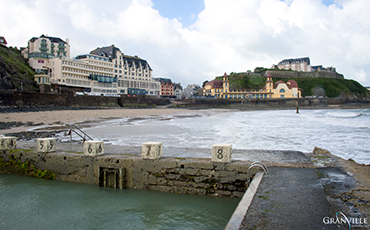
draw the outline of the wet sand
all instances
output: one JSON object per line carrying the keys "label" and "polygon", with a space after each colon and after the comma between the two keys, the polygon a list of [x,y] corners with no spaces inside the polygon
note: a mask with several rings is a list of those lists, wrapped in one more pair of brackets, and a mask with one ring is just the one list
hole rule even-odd
{"label": "wet sand", "polygon": [[[110,109],[88,110],[67,110],[51,111],[29,112],[0,113],[0,121],[5,122],[20,122],[24,123],[28,122],[39,123],[44,123],[44,126],[51,125],[75,124],[92,121],[93,123],[103,119],[115,119],[124,118],[141,117],[171,115],[182,115],[198,113],[204,113],[211,110],[194,110],[178,108],[166,108],[144,109],[123,109]],[[0,134],[12,133],[33,130],[38,127],[28,127],[22,126],[10,129],[1,129]]]}

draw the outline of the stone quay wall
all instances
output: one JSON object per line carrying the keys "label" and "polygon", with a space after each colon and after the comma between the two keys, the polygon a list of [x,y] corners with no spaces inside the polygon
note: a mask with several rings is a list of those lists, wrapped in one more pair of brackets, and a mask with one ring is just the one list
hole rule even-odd
{"label": "stone quay wall", "polygon": [[245,162],[211,162],[212,159],[162,158],[153,160],[149,159],[143,159],[137,156],[117,155],[109,155],[89,156],[79,153],[67,153],[59,151],[44,153],[32,150],[26,150],[15,149],[11,150],[0,150],[0,173],[5,173],[29,175],[42,177],[42,175],[55,175],[53,179],[65,181],[84,183],[117,188],[128,188],[143,189],[184,194],[195,194],[206,195],[242,197],[247,188],[247,174],[250,164]]}
{"label": "stone quay wall", "polygon": [[62,108],[83,108],[116,107],[124,107],[126,103],[133,104],[161,105],[166,105],[170,103],[170,99],[165,99],[146,96],[130,97],[124,96],[120,97],[98,96],[81,95],[59,94],[42,93],[28,92],[10,91],[0,90],[0,107],[5,108],[14,108],[18,109],[27,108]]}

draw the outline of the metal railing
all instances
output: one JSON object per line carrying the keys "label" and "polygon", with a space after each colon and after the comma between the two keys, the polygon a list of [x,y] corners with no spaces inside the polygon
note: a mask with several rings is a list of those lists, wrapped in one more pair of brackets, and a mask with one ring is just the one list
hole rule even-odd
{"label": "metal railing", "polygon": [[256,161],[252,163],[248,169],[247,174],[247,183],[249,184],[251,182],[251,178],[253,177],[256,172],[254,173],[251,172],[251,169],[256,167],[262,169],[267,176],[269,173],[269,171],[266,165],[263,163],[259,161]]}
{"label": "metal railing", "polygon": [[83,139],[83,143],[88,140],[93,140],[90,136],[83,131],[74,124],[70,124],[70,126],[69,124],[70,130],[68,134],[70,135],[70,140],[72,143],[72,133],[75,133],[76,134]]}

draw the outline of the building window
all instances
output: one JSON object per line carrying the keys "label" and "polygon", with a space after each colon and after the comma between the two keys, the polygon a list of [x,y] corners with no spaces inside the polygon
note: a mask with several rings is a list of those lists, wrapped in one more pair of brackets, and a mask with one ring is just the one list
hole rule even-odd
{"label": "building window", "polygon": [[284,98],[284,95],[280,95],[280,98]]}
{"label": "building window", "polygon": [[281,88],[279,92],[281,93],[285,93],[285,89],[282,88],[282,90]]}
{"label": "building window", "polygon": [[47,53],[48,49],[47,47],[47,43],[45,39],[42,39],[41,42],[40,51],[43,53]]}

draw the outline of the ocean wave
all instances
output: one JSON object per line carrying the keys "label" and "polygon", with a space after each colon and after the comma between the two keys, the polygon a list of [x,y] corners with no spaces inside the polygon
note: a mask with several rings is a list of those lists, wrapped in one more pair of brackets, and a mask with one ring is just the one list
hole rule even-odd
{"label": "ocean wave", "polygon": [[345,112],[347,111],[341,112],[337,111],[335,112],[328,112],[325,114],[327,117],[338,118],[355,118],[361,116],[365,115],[364,114],[355,112]]}

